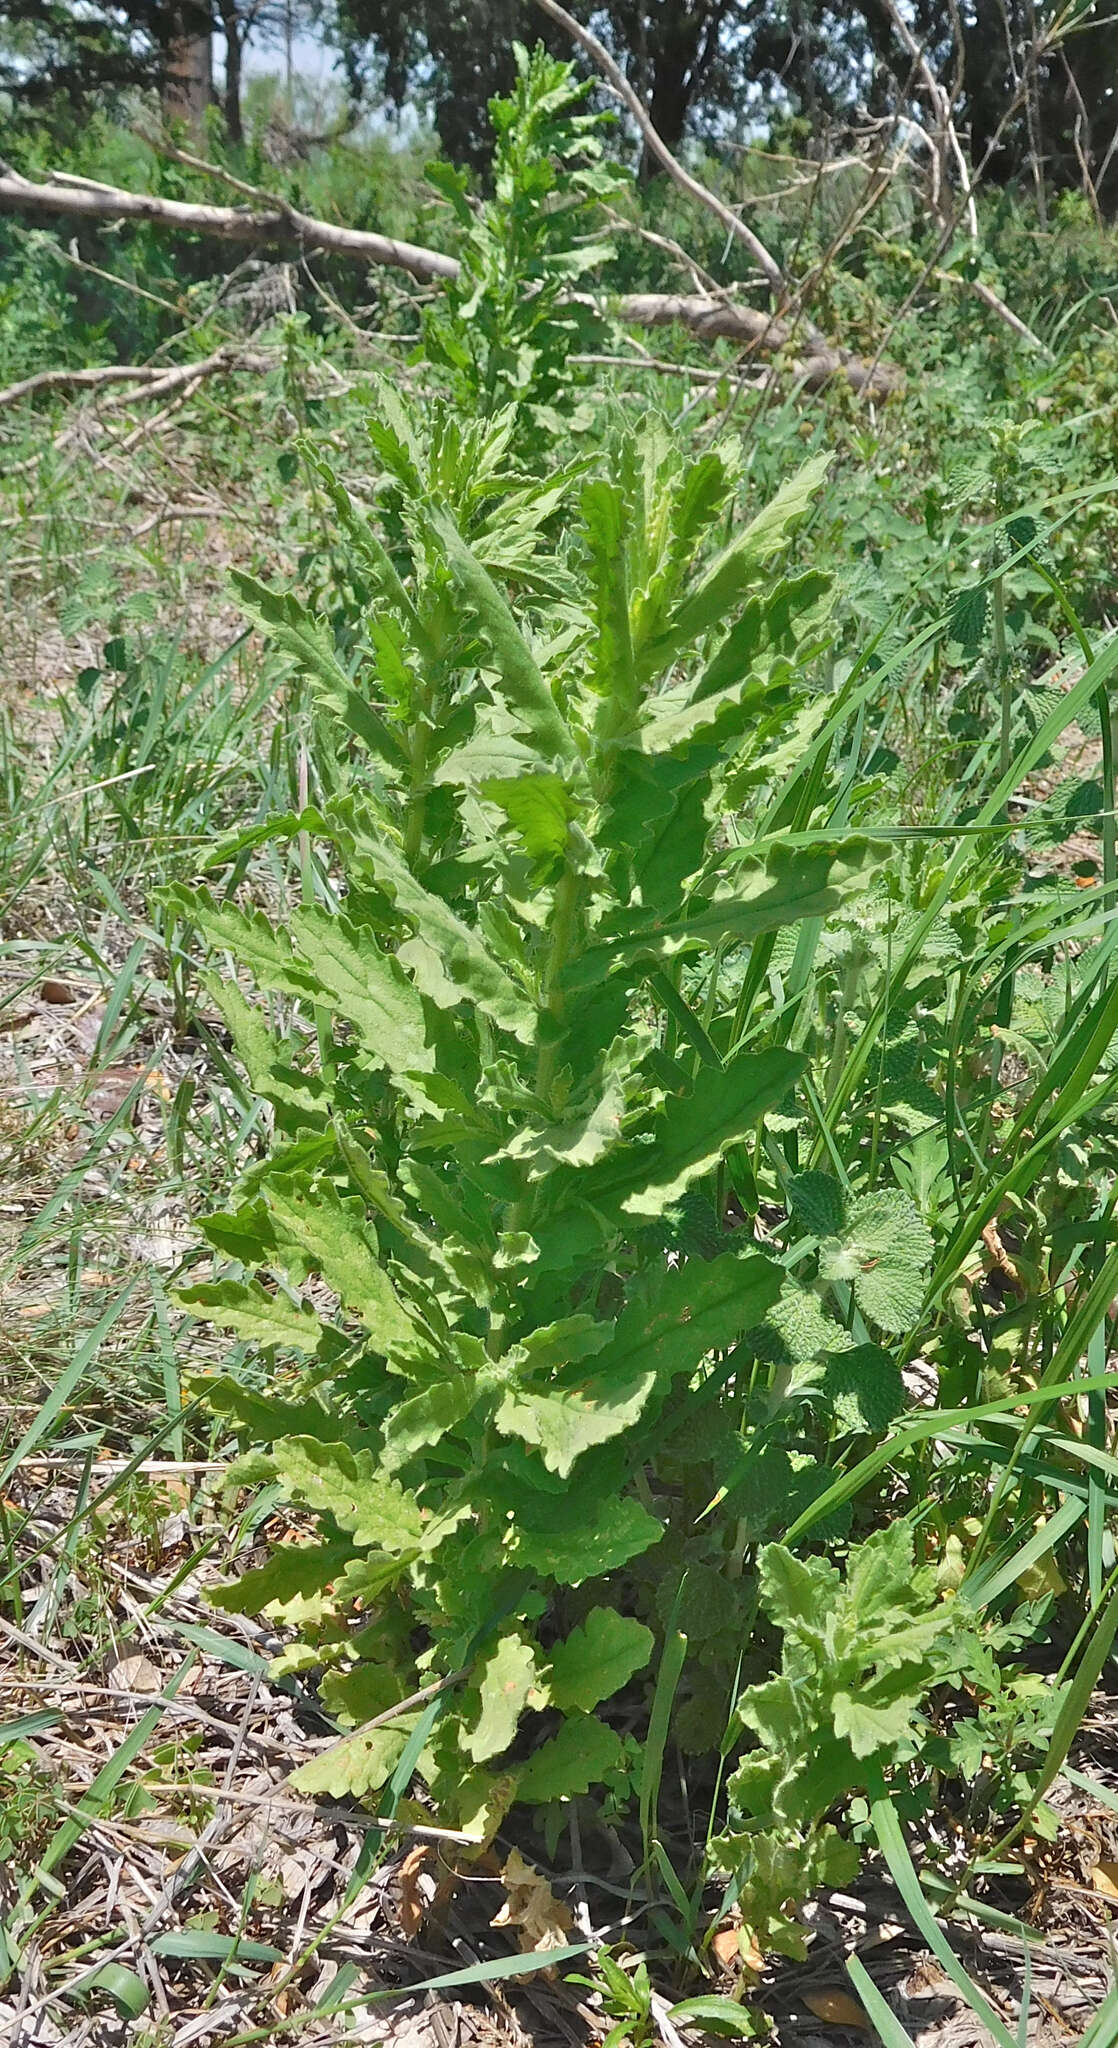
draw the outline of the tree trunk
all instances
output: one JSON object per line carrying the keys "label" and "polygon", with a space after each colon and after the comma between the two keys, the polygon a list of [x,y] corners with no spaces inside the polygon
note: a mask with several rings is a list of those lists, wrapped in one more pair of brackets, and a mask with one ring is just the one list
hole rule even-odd
{"label": "tree trunk", "polygon": [[[691,100],[689,71],[669,58],[657,61],[649,107],[652,124],[673,154],[677,153],[683,138]],[[661,167],[653,160],[649,167],[642,166],[642,177],[645,181]]]}
{"label": "tree trunk", "polygon": [[[683,138],[697,83],[697,64],[711,10],[690,0],[675,0],[675,4],[657,17],[645,53],[646,72],[651,71],[650,95],[647,103],[652,124],[673,154],[677,153]],[[641,183],[647,183],[663,169],[646,145],[640,168]]]}
{"label": "tree trunk", "polygon": [[175,29],[168,47],[162,99],[162,111],[165,122],[182,121],[196,136],[203,132],[206,111],[213,97],[212,66],[212,42],[209,33],[199,33],[197,25],[184,8],[176,12]]}
{"label": "tree trunk", "polygon": [[241,98],[243,42],[236,0],[219,0],[222,25],[226,48],[225,57],[224,110],[228,140],[239,146],[244,138]]}

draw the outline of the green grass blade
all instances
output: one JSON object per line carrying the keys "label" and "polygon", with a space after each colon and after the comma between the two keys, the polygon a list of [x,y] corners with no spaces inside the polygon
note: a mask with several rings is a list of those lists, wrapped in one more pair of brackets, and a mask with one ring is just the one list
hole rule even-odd
{"label": "green grass blade", "polygon": [[942,1932],[921,1888],[894,1806],[883,1790],[871,1802],[871,1823],[881,1852],[916,1927],[971,2010],[989,2030],[999,2048],[1017,2048],[1014,2038],[983,1994],[970,1978]]}
{"label": "green grass blade", "polygon": [[134,1290],[135,1282],[131,1282],[113,1302],[78,1349],[11,1453],[0,1473],[0,1489],[6,1486],[16,1469],[57,1420],[86,1371],[96,1356],[104,1340],[122,1313]]}
{"label": "green grass blade", "polygon": [[856,1955],[851,1955],[846,1962],[847,1972],[884,2048],[913,2048],[913,2039],[902,2025]]}

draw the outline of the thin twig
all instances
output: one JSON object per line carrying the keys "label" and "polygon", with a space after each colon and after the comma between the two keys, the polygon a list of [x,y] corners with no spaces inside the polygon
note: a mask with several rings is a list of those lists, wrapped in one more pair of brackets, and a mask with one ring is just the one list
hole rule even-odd
{"label": "thin twig", "polygon": [[789,294],[789,282],[779,263],[753,231],[709,189],[684,168],[660,136],[637,93],[600,40],[554,0],[536,0],[544,12],[588,53],[635,121],[647,147],[682,191],[713,214],[734,238],[745,245],[775,293],[783,300]]}

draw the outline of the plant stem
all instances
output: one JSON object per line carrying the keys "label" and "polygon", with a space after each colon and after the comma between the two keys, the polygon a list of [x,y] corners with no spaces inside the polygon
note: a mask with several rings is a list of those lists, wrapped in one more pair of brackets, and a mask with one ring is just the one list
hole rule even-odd
{"label": "plant stem", "polygon": [[419,708],[413,725],[410,743],[410,784],[404,838],[404,854],[409,866],[413,865],[421,850],[425,824],[427,759],[431,733],[427,705],[425,701]]}
{"label": "plant stem", "polygon": [[568,866],[556,887],[554,900],[551,941],[541,985],[541,1024],[546,1019],[550,1028],[539,1048],[535,1081],[535,1093],[546,1098],[553,1082],[559,1042],[559,1029],[565,1002],[560,980],[569,957],[575,935],[581,890],[581,878],[578,871]]}
{"label": "plant stem", "polygon": [[1004,576],[998,575],[993,585],[995,654],[1000,701],[999,780],[1003,780],[1009,773],[1011,762],[1011,740],[1012,706],[1006,623]]}

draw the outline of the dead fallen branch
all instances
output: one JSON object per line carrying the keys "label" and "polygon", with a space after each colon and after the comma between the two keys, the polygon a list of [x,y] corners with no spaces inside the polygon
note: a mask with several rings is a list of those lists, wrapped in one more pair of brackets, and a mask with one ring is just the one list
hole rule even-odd
{"label": "dead fallen branch", "polygon": [[[0,211],[67,216],[99,221],[142,220],[156,226],[209,235],[225,242],[329,252],[368,267],[395,267],[428,284],[456,278],[459,266],[453,257],[363,230],[347,229],[300,213],[278,202],[266,207],[225,207],[177,201],[55,174],[47,184],[36,184],[10,171],[0,174]],[[693,294],[637,294],[616,299],[612,306],[620,321],[644,327],[679,324],[702,338],[723,337],[754,349],[778,350],[790,342],[790,328],[780,320],[726,298]],[[791,365],[812,390],[837,374],[872,396],[885,397],[898,388],[902,373],[882,363],[871,371],[860,357],[827,343],[812,330],[806,338],[810,362]]]}
{"label": "dead fallen branch", "polygon": [[328,252],[369,265],[381,265],[403,269],[424,282],[455,277],[458,271],[457,261],[449,256],[367,231],[350,229],[306,215],[277,200],[268,209],[233,208],[167,199],[55,173],[49,184],[36,184],[9,170],[0,177],[0,210],[63,215],[74,218],[103,221],[140,220],[158,226],[202,234],[233,243],[266,244]]}
{"label": "dead fallen branch", "polygon": [[128,396],[163,397],[215,374],[242,371],[260,373],[274,366],[275,356],[226,346],[205,358],[179,365],[134,365],[118,364],[73,370],[59,369],[40,372],[0,390],[0,410],[45,390],[98,390],[115,383],[133,387],[130,393],[116,394],[110,404],[124,403]]}
{"label": "dead fallen branch", "polygon": [[148,383],[158,374],[150,367],[119,364],[109,366],[80,369],[54,369],[36,373],[0,390],[0,409],[16,403],[21,399],[48,390],[69,390],[101,388],[111,383]]}
{"label": "dead fallen branch", "polygon": [[[645,294],[628,296],[616,303],[623,321],[647,328],[680,323],[701,336],[731,339],[749,347],[775,353],[797,343],[790,325],[756,309],[694,295]],[[809,355],[788,360],[788,367],[807,389],[818,390],[835,375],[843,377],[854,389],[875,397],[886,397],[900,388],[904,380],[903,372],[894,366],[879,363],[871,369],[861,357],[811,336]],[[798,337],[801,348],[808,337]]]}

